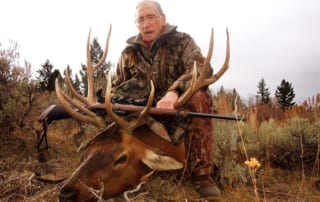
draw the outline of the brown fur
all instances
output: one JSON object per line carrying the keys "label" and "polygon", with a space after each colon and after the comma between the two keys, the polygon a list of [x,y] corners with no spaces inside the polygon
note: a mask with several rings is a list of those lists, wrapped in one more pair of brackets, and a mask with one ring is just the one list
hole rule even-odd
{"label": "brown fur", "polygon": [[88,187],[100,190],[102,181],[104,189],[103,198],[107,199],[124,191],[127,188],[139,184],[143,176],[149,173],[152,170],[142,162],[142,160],[146,154],[147,150],[151,150],[158,154],[172,157],[184,165],[186,164],[184,144],[174,145],[162,139],[151,131],[146,127],[141,127],[134,130],[133,135],[121,132],[120,133],[118,126],[114,125],[96,137],[87,145],[85,149],[83,161],[79,167],[69,178],[62,188],[60,194],[60,200],[84,201],[95,197],[88,191]]}

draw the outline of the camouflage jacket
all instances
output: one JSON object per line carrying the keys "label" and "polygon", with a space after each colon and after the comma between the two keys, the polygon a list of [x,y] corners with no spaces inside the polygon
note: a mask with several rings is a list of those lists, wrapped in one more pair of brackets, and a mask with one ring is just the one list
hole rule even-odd
{"label": "camouflage jacket", "polygon": [[[169,90],[175,90],[180,94],[184,92],[189,86],[189,81],[187,81],[180,79],[182,76],[190,73],[193,67],[194,61],[197,61],[198,72],[199,71],[204,61],[200,48],[196,44],[192,37],[186,33],[178,32],[175,26],[167,24],[159,37],[153,41],[149,49],[142,40],[140,35],[132,37],[127,40],[128,45],[122,52],[117,68],[117,74],[113,83],[115,87],[114,93],[122,95],[122,96],[134,99],[148,97],[150,89],[150,80],[153,81],[156,91],[156,100],[160,99]],[[213,74],[211,70],[210,75]]]}

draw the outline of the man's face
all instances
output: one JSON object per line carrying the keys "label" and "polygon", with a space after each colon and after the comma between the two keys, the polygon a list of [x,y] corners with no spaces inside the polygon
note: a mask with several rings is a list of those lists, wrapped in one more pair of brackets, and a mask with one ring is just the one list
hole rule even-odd
{"label": "man's face", "polygon": [[139,7],[136,12],[136,24],[141,34],[143,40],[147,42],[151,42],[162,32],[163,28],[166,23],[166,19],[164,15],[160,15],[160,14],[153,5],[149,4],[146,4]]}

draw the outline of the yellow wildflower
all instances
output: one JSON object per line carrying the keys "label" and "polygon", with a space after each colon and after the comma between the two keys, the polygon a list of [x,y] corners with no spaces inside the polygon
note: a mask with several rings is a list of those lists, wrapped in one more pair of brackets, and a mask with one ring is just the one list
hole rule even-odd
{"label": "yellow wildflower", "polygon": [[254,170],[258,169],[261,165],[256,158],[250,158],[250,160],[245,161],[245,163],[248,167],[250,170]]}

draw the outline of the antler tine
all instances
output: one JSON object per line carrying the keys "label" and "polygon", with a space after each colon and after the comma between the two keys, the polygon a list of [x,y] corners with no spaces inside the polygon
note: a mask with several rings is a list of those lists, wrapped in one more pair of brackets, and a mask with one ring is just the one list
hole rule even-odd
{"label": "antler tine", "polygon": [[106,111],[110,118],[120,125],[122,127],[126,128],[127,126],[127,122],[123,119],[114,113],[112,109],[111,102],[111,75],[112,74],[108,73],[107,84],[105,97],[105,101]]}
{"label": "antler tine", "polygon": [[96,101],[94,93],[95,93],[94,88],[94,72],[102,65],[106,58],[107,57],[109,42],[111,34],[112,27],[110,24],[110,26],[106,41],[105,50],[102,57],[101,58],[97,64],[93,66],[91,61],[90,42],[91,31],[90,29],[87,41],[87,68],[88,90],[87,99],[90,104],[96,103]]}
{"label": "antler tine", "polygon": [[87,99],[78,93],[75,89],[71,81],[69,72],[69,68],[68,66],[65,70],[65,74],[66,76],[65,80],[69,89],[70,90],[72,95],[74,96],[79,100],[86,105],[88,105],[89,104]]}
{"label": "antler tine", "polygon": [[145,118],[149,111],[152,106],[152,105],[154,98],[155,91],[153,81],[152,83],[152,80],[150,81],[151,89],[150,93],[146,107],[140,113],[138,117],[138,119],[133,120],[130,124],[128,128],[129,128],[129,131],[133,131],[136,128],[142,123],[144,123]]}
{"label": "antler tine", "polygon": [[[58,79],[56,79],[55,84],[55,88],[57,97],[60,102],[64,108],[71,116],[80,121],[92,124],[99,128],[103,128],[105,125],[103,121],[92,112],[78,103],[73,100],[62,90],[61,90]],[[82,114],[76,111],[75,110],[72,106],[76,107],[78,109],[84,113]],[[88,116],[84,115],[85,114],[88,114],[86,115]]]}
{"label": "antler tine", "polygon": [[228,29],[226,29],[227,40],[226,45],[227,46],[226,49],[226,55],[224,63],[218,72],[211,77],[212,78],[206,79],[206,82],[202,86],[211,84],[217,81],[227,70],[229,66],[230,56],[230,42]]}
{"label": "antler tine", "polygon": [[87,40],[87,49],[86,47],[87,55],[87,85],[88,89],[87,96],[86,100],[87,99],[89,103],[94,103],[96,101],[94,95],[94,77],[91,58],[90,47],[91,29],[90,29]]}
{"label": "antler tine", "polygon": [[186,92],[181,95],[175,104],[175,108],[178,108],[185,104],[191,97],[196,91],[205,86],[207,86],[215,82],[225,73],[229,66],[230,56],[230,46],[229,33],[227,28],[226,32],[227,38],[226,51],[226,55],[225,60],[223,65],[218,72],[209,78],[204,78],[206,77],[209,70],[211,57],[212,57],[213,49],[213,31],[212,29],[210,40],[209,48],[207,56],[204,63],[202,71],[197,79],[194,79],[197,77],[196,62],[193,68],[192,77],[192,79],[190,87]]}
{"label": "antler tine", "polygon": [[94,66],[93,67],[93,71],[97,71],[95,70],[97,69],[102,65],[106,58],[108,54],[108,50],[110,38],[112,29],[112,25],[110,23],[110,26],[106,41],[105,47],[105,51],[104,51],[102,56],[99,62]]}
{"label": "antler tine", "polygon": [[140,113],[137,119],[135,119],[129,122],[125,120],[116,114],[112,111],[111,100],[110,93],[111,95],[111,75],[109,72],[108,77],[106,92],[105,99],[105,104],[107,113],[111,119],[119,125],[120,125],[120,127],[126,130],[130,133],[137,127],[143,123],[144,123],[144,118],[148,113],[152,105],[154,98],[154,94],[155,92],[153,84],[151,80],[151,90],[147,105]]}
{"label": "antler tine", "polygon": [[[106,45],[105,50],[102,57],[98,63],[94,66],[92,66],[90,49],[90,45],[91,29],[89,32],[87,40],[87,48],[86,46],[87,54],[87,76],[88,88],[87,97],[83,96],[76,91],[71,81],[69,73],[69,68],[65,69],[66,78],[66,82],[69,89],[71,93],[77,100],[77,101],[74,100],[62,90],[57,79],[55,84],[57,97],[63,106],[70,115],[74,118],[82,122],[86,122],[94,125],[100,128],[106,127],[104,121],[94,113],[85,107],[91,104],[96,104],[96,99],[94,93],[94,71],[103,64],[107,55],[108,51],[108,47],[111,33],[111,25],[108,33]],[[80,101],[82,104],[81,106]]]}
{"label": "antler tine", "polygon": [[[226,31],[227,38],[226,47],[226,55],[224,63],[217,73],[212,76],[212,77],[205,79],[199,81],[204,81],[199,83],[198,82],[199,88],[200,88],[204,86],[209,85],[217,81],[225,72],[228,68],[229,67],[230,55],[230,46],[229,33],[227,28]],[[212,50],[210,51],[212,52]],[[212,55],[212,53],[210,54]],[[208,54],[209,56],[209,53]]]}
{"label": "antler tine", "polygon": [[209,46],[208,52],[204,62],[202,71],[201,72],[199,77],[199,81],[200,81],[204,80],[207,75],[210,68],[210,62],[212,58],[213,53],[214,41],[214,32],[212,28],[211,32]]}

